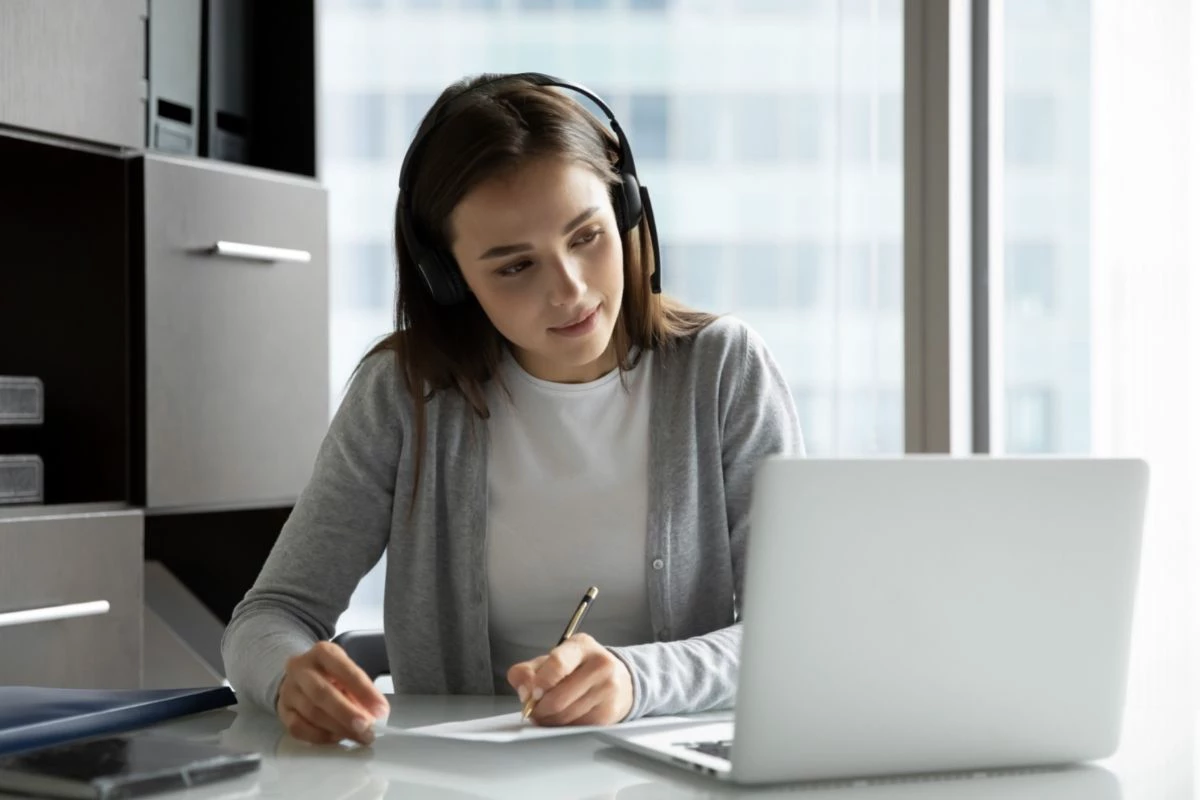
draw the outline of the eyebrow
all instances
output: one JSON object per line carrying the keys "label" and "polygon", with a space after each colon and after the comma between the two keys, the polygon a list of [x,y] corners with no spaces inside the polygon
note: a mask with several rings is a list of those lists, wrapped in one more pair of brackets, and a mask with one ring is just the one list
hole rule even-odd
{"label": "eyebrow", "polygon": [[[480,260],[504,257],[516,253],[532,249],[532,245],[528,243],[521,243],[517,244],[505,245],[492,247],[479,256]],[[592,206],[583,211],[564,226],[563,231],[564,235],[588,219],[599,210],[599,206]]]}

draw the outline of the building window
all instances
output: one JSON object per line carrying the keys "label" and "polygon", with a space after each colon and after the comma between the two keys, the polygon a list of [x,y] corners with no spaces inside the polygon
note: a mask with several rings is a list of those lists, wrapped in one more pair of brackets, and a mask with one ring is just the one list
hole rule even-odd
{"label": "building window", "polygon": [[771,95],[759,94],[733,96],[730,100],[734,129],[734,144],[736,156],[739,160],[751,162],[771,162],[779,160],[781,154],[780,131],[781,127],[780,98]]}
{"label": "building window", "polygon": [[387,134],[385,95],[378,92],[332,94],[325,100],[330,106],[329,113],[324,115],[325,125],[323,132],[328,138],[326,149],[340,157],[355,159],[379,159],[384,157]]}
{"label": "building window", "polygon": [[1015,454],[1031,454],[1050,453],[1056,450],[1057,434],[1055,416],[1055,400],[1053,390],[1047,387],[1031,386],[1009,386],[1006,391],[1006,451]]}
{"label": "building window", "polygon": [[795,133],[790,138],[795,160],[804,163],[817,163],[821,160],[822,122],[822,103],[819,97],[811,93],[797,95],[791,101],[795,115]]}
{"label": "building window", "polygon": [[737,285],[736,302],[747,309],[774,309],[784,307],[784,276],[785,248],[777,243],[747,243],[735,247],[736,261],[733,271]]}
{"label": "building window", "polygon": [[667,244],[663,248],[663,285],[665,291],[697,309],[708,311],[719,311],[724,294],[720,283],[722,274],[723,246],[717,243],[687,243],[674,245]]}
{"label": "building window", "polygon": [[394,265],[391,244],[381,241],[342,244],[334,251],[338,262],[334,265],[340,279],[333,284],[334,296],[330,305],[364,311],[379,311],[389,309],[394,301]]}
{"label": "building window", "polygon": [[879,101],[878,130],[880,163],[893,166],[901,164],[903,137],[903,113],[901,94],[894,92],[888,92],[880,96]]}
{"label": "building window", "polygon": [[1006,97],[1005,140],[1006,157],[1009,164],[1019,166],[1048,166],[1054,162],[1055,154],[1056,121],[1055,104],[1053,97],[1040,95],[1024,95],[1011,93]]}
{"label": "building window", "polygon": [[902,394],[899,389],[891,387],[866,386],[851,389],[844,394],[840,418],[843,440],[839,444],[841,448],[860,453],[898,454],[903,452],[903,435],[901,426],[895,425],[895,419],[903,419]]}
{"label": "building window", "polygon": [[681,160],[692,161],[711,161],[715,159],[717,150],[718,121],[715,112],[717,101],[714,96],[703,94],[681,94],[670,99],[672,136],[671,155]]}
{"label": "building window", "polygon": [[795,270],[796,289],[794,299],[795,306],[802,310],[809,310],[818,308],[821,301],[822,283],[822,268],[821,247],[815,242],[797,242],[790,247],[796,269]]}
{"label": "building window", "polygon": [[1045,314],[1054,310],[1056,302],[1056,249],[1052,242],[1009,242],[1005,249],[1006,266],[1005,305],[1010,310],[1023,315]]}
{"label": "building window", "polygon": [[904,289],[903,254],[901,242],[894,240],[885,240],[878,244],[878,306],[880,311],[899,312],[903,311]]}
{"label": "building window", "polygon": [[860,164],[870,163],[871,157],[871,140],[872,134],[871,97],[861,94],[851,94],[844,98],[840,126],[840,137],[843,158],[853,163]]}
{"label": "building window", "polygon": [[402,101],[403,111],[403,128],[407,138],[411,140],[425,115],[432,107],[436,100],[438,95],[434,93],[424,92],[404,94]]}
{"label": "building window", "polygon": [[633,94],[630,98],[630,114],[629,131],[630,145],[638,158],[661,160],[667,157],[668,144],[667,99],[664,94]]}

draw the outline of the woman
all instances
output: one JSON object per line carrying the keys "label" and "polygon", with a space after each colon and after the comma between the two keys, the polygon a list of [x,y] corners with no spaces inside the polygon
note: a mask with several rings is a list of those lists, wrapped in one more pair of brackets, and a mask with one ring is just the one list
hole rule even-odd
{"label": "woman", "polygon": [[[397,330],[365,357],[321,447],[313,473],[253,588],[235,610],[222,646],[229,678],[240,695],[277,712],[292,735],[313,742],[370,741],[372,717],[386,714],[387,702],[340,648],[327,642],[359,579],[387,552],[384,634],[397,692],[483,694],[506,691],[534,701],[533,721],[543,725],[608,724],[639,717],[729,707],[734,698],[741,631],[738,619],[752,477],[763,457],[804,451],[798,421],[786,384],[760,338],[741,323],[690,310],[659,294],[653,216],[619,125],[609,130],[546,75],[478,77],[449,87],[429,111],[405,160],[397,209]],[[583,591],[593,583],[602,589],[581,633],[549,651]]]}

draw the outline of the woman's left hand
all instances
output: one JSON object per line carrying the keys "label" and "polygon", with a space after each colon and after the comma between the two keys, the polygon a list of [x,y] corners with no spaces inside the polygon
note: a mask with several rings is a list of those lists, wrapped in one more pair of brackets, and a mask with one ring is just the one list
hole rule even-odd
{"label": "woman's left hand", "polygon": [[587,634],[577,633],[546,655],[514,665],[507,674],[508,682],[517,690],[523,705],[531,695],[537,701],[531,717],[537,724],[548,726],[581,725],[606,725],[620,722],[628,716],[633,704],[632,678],[625,664]]}

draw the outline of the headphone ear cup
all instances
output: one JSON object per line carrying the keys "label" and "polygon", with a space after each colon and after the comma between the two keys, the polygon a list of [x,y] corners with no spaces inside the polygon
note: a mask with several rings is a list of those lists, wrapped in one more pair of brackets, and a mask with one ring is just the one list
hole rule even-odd
{"label": "headphone ear cup", "polygon": [[633,229],[641,222],[643,211],[640,187],[636,177],[628,173],[621,173],[619,182],[612,185],[613,204],[619,228],[623,233]]}
{"label": "headphone ear cup", "polygon": [[455,259],[448,254],[437,252],[435,256],[437,261],[439,275],[442,277],[444,286],[444,298],[441,302],[445,305],[451,305],[459,303],[466,299],[468,292],[468,288]]}
{"label": "headphone ear cup", "polygon": [[433,299],[440,305],[452,305],[462,301],[467,296],[467,288],[454,260],[437,251],[419,247],[413,253],[420,274]]}

